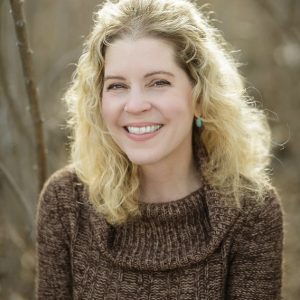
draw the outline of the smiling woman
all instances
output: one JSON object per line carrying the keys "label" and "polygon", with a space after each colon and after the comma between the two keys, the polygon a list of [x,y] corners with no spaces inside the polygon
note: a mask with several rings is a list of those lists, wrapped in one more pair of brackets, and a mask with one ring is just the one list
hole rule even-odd
{"label": "smiling woman", "polygon": [[[197,173],[192,158],[192,125],[195,112],[192,103],[192,83],[186,73],[177,65],[173,47],[162,40],[154,38],[141,38],[134,40],[128,38],[116,41],[107,49],[105,59],[105,81],[102,93],[102,116],[110,134],[116,143],[132,163],[139,165],[141,176],[145,178],[144,193],[146,187],[150,190],[156,187],[151,186],[154,178],[158,178],[157,174],[164,174],[165,179],[160,177],[160,181],[167,181],[173,186],[174,196],[170,195],[169,187],[164,185],[165,191],[161,188],[160,195],[151,193],[147,195],[140,194],[140,200],[151,201],[167,201],[175,197],[179,193],[184,193],[195,190],[201,182],[197,178],[191,181],[189,180]],[[171,179],[176,174],[174,168],[178,168],[181,164],[181,185]],[[122,76],[112,76],[107,74],[125,74]],[[161,69],[165,71],[155,71]]]}
{"label": "smiling woman", "polygon": [[108,1],[99,9],[93,30],[86,43],[71,85],[65,97],[70,114],[69,125],[73,129],[71,163],[51,176],[41,193],[38,211],[38,260],[37,293],[39,299],[280,299],[281,291],[282,231],[282,211],[276,192],[270,184],[266,169],[269,162],[270,132],[263,112],[257,109],[247,95],[233,58],[225,48],[225,41],[195,5],[185,0],[122,0],[115,3]]}

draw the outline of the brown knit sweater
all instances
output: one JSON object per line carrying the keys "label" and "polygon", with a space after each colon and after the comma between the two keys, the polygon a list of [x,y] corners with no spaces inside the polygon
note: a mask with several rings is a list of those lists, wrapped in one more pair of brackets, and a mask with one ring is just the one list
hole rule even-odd
{"label": "brown knit sweater", "polygon": [[282,213],[278,198],[272,188],[267,190],[264,202],[260,205],[253,196],[248,195],[243,198],[242,209],[228,207],[224,198],[206,184],[200,189],[181,199],[167,203],[141,203],[142,218],[136,218],[121,226],[111,226],[97,213],[88,199],[86,188],[69,167],[56,172],[47,182],[41,194],[38,210],[37,225],[38,274],[36,285],[37,299],[120,299],[158,300],[177,299],[185,300],[252,299],[281,299],[282,229]]}

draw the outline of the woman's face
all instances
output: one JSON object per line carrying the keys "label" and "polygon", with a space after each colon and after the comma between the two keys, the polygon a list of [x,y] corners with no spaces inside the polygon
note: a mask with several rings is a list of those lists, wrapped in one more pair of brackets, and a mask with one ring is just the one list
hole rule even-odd
{"label": "woman's face", "polygon": [[163,40],[152,38],[143,38],[136,40],[128,38],[116,41],[106,49],[104,80],[102,99],[102,111],[104,120],[113,139],[133,163],[140,165],[152,165],[168,161],[175,164],[181,159],[191,155],[192,133],[192,127],[194,112],[192,105],[192,85],[187,75],[175,62],[173,48]]}

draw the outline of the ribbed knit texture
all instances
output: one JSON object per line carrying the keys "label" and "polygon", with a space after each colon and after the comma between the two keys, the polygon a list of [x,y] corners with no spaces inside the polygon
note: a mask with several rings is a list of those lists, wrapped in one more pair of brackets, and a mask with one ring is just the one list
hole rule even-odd
{"label": "ribbed knit texture", "polygon": [[251,193],[243,197],[241,209],[230,207],[225,197],[220,195],[206,184],[186,197],[167,203],[141,203],[142,218],[132,219],[122,226],[110,226],[101,215],[97,214],[93,206],[88,200],[87,190],[69,166],[52,175],[45,185],[40,197],[37,219],[37,242],[38,258],[36,288],[37,299],[108,299],[170,300],[221,299],[268,299],[272,300],[281,299],[282,229],[282,210],[277,196],[272,188],[266,190],[264,202],[260,204]]}

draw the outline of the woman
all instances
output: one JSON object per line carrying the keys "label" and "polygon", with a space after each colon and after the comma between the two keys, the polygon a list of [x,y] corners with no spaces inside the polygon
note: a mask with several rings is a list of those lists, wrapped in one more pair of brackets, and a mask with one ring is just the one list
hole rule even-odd
{"label": "woman", "polygon": [[45,185],[40,197],[38,212],[38,267],[37,290],[38,299],[267,299],[280,299],[281,286],[282,236],[282,212],[276,192],[269,183],[266,171],[269,161],[270,133],[263,112],[257,109],[247,96],[235,63],[225,47],[224,41],[193,3],[182,0],[122,0],[115,4],[108,2],[98,11],[93,30],[86,43],[71,85],[65,97],[70,113],[70,125],[73,131],[71,164],[52,175]]}

